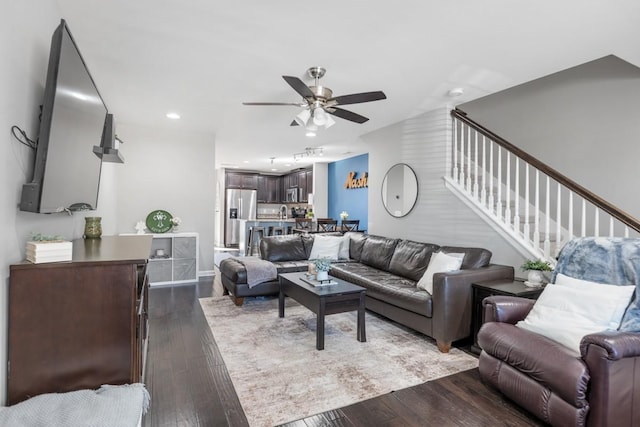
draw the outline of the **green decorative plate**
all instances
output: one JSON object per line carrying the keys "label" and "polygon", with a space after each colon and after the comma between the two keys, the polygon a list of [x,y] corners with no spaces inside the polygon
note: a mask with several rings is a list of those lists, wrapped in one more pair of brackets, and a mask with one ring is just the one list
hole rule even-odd
{"label": "green decorative plate", "polygon": [[147,216],[146,221],[146,225],[149,230],[154,233],[164,233],[172,229],[172,215],[166,211],[162,210],[154,210]]}

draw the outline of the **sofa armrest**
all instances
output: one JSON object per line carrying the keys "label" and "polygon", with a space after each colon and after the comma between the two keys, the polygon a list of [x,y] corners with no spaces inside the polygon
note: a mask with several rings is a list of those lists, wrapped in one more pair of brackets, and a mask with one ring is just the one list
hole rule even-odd
{"label": "sofa armrest", "polygon": [[582,357],[586,360],[589,351],[592,350],[591,346],[597,346],[603,349],[608,360],[618,360],[629,357],[636,357],[640,356],[640,333],[612,331],[604,331],[598,333],[590,334],[583,337],[581,341],[580,348]]}
{"label": "sofa armrest", "polygon": [[626,426],[640,425],[640,413],[639,402],[637,398],[637,373],[640,368],[640,334],[631,332],[606,331],[584,336],[580,346],[582,358],[587,366],[591,378],[589,385],[589,425],[622,425]]}
{"label": "sofa armrest", "polygon": [[472,305],[472,283],[490,280],[513,279],[515,270],[510,266],[491,264],[486,267],[467,269],[444,273],[436,273],[433,277],[433,316],[432,320],[433,328],[433,336],[436,340],[445,344],[468,337],[471,333]]}
{"label": "sofa armrest", "polygon": [[487,297],[483,301],[484,323],[491,322],[499,322],[513,324],[515,325],[518,321],[524,320],[536,301],[534,300],[525,298],[510,296],[496,296]]}
{"label": "sofa armrest", "polygon": [[238,261],[237,259],[233,258],[226,258],[221,261],[219,268],[221,275],[225,276],[231,281],[235,283],[247,283],[247,279],[245,266]]}

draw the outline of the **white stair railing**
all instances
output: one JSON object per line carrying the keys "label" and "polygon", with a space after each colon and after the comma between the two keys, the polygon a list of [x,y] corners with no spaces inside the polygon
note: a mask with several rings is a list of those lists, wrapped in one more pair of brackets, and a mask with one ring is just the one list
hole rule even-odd
{"label": "white stair railing", "polygon": [[[466,199],[468,205],[476,209],[498,229],[502,231],[528,255],[554,262],[559,251],[566,242],[577,236],[601,236],[601,230],[607,230],[606,235],[612,237],[640,237],[640,221],[615,207],[470,119],[459,110],[452,110],[453,138],[450,172],[445,178],[447,185],[460,197]],[[579,227],[579,235],[575,230],[576,221]]]}

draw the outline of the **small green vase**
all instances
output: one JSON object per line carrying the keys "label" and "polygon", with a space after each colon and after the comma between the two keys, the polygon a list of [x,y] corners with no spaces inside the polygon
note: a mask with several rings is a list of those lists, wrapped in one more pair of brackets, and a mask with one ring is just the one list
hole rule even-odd
{"label": "small green vase", "polygon": [[87,239],[97,239],[101,238],[102,232],[101,221],[101,217],[85,217],[85,222],[84,237]]}

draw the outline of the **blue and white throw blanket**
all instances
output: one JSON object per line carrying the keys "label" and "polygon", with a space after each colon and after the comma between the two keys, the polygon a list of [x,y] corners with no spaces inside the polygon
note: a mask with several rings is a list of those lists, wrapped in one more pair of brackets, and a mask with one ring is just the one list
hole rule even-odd
{"label": "blue and white throw blanket", "polygon": [[622,320],[619,330],[640,332],[640,239],[630,238],[585,237],[574,239],[567,243],[561,251],[552,278],[554,283],[557,274],[562,274],[579,279],[605,284],[618,285],[636,285],[635,295]]}

